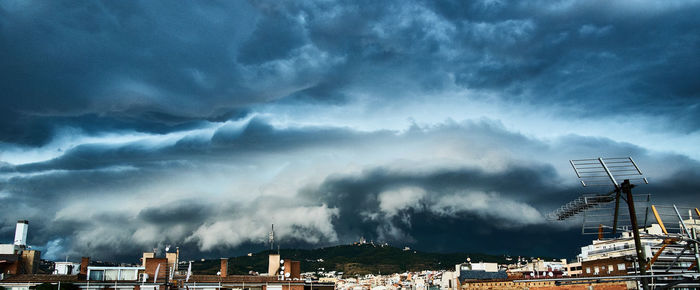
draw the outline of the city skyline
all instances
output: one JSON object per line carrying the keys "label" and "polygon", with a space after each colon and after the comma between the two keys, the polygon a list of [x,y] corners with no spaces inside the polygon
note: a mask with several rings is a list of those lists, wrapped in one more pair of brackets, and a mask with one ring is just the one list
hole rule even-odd
{"label": "city skyline", "polygon": [[594,237],[580,235],[580,223],[549,223],[543,215],[585,192],[567,161],[571,159],[633,156],[651,183],[635,189],[659,203],[696,204],[700,201],[700,81],[700,36],[699,1],[540,1],[527,2],[489,1],[285,2],[251,1],[177,3],[163,2],[62,2],[4,1],[0,3],[0,223],[0,239],[10,242],[17,219],[30,220],[29,243],[51,260],[84,255],[119,260],[156,247],[179,246],[184,255],[211,257],[236,255],[264,247],[271,224],[275,223],[275,240],[289,247],[317,247],[349,243],[361,237],[428,251],[571,257]]}

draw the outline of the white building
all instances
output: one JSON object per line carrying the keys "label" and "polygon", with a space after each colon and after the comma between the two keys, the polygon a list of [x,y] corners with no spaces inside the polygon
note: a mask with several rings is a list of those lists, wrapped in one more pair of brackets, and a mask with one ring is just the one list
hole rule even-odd
{"label": "white building", "polygon": [[[581,247],[581,254],[578,255],[579,262],[583,262],[611,258],[630,256],[636,256],[634,238],[631,231],[626,231],[621,234],[620,238],[607,240],[593,240],[592,244],[587,246]],[[658,224],[652,224],[652,225],[641,230],[641,242],[645,252],[645,256],[648,257],[654,256],[650,248],[663,242],[662,238],[651,236],[649,235],[662,235],[664,234],[661,228]]]}
{"label": "white building", "polygon": [[55,262],[53,274],[58,275],[78,275],[80,271],[80,263],[68,262]]}
{"label": "white building", "polygon": [[0,244],[0,254],[6,254],[13,255],[18,253],[27,248],[27,244],[28,222],[27,220],[18,220],[16,226],[15,236],[12,244]]}
{"label": "white building", "polygon": [[89,266],[87,272],[87,279],[90,281],[137,281],[139,278],[138,272],[145,270],[145,267],[113,267],[93,266]]}

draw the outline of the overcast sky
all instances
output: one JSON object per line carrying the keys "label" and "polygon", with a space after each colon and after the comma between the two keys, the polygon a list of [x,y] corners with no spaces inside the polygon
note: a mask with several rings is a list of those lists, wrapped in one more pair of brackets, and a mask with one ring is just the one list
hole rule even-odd
{"label": "overcast sky", "polygon": [[543,215],[584,192],[567,160],[580,158],[633,156],[651,183],[635,190],[653,194],[654,203],[700,206],[700,1],[404,1],[85,1],[6,1],[0,1],[0,243],[11,243],[16,220],[29,219],[29,243],[50,259],[88,257],[132,261],[142,252],[167,245],[180,246],[184,257],[219,257],[264,249],[270,224],[274,223],[281,247],[313,247],[349,243],[362,238],[430,251],[459,251],[571,257],[594,236],[581,236],[579,223],[548,223]]}

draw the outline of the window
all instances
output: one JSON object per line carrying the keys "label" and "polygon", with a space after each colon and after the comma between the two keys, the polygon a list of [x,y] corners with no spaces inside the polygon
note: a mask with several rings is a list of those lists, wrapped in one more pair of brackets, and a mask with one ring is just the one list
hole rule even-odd
{"label": "window", "polygon": [[594,274],[597,275],[600,273],[600,268],[597,266],[595,266],[594,269]]}
{"label": "window", "polygon": [[590,267],[586,267],[586,273],[590,274],[591,272]]}
{"label": "window", "polygon": [[113,280],[118,280],[119,269],[110,269],[104,271],[104,280],[115,281]]}
{"label": "window", "polygon": [[137,280],[137,270],[126,269],[122,269],[120,273],[120,277],[119,280]]}
{"label": "window", "polygon": [[612,273],[614,269],[613,265],[608,265],[608,266],[607,270],[608,268],[608,273]]}
{"label": "window", "polygon": [[102,270],[92,270],[91,272],[90,270],[89,280],[100,281],[104,280],[104,271]]}
{"label": "window", "polygon": [[621,263],[617,265],[617,269],[620,271],[624,271],[626,268],[625,269],[625,264],[623,263]]}

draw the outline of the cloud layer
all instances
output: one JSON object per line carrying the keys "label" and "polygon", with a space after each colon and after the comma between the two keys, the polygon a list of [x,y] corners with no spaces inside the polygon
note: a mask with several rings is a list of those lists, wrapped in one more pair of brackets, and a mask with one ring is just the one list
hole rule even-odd
{"label": "cloud layer", "polygon": [[566,160],[602,156],[634,156],[652,183],[642,188],[661,203],[697,203],[700,130],[698,83],[692,76],[700,73],[699,1],[531,1],[440,1],[336,2],[312,1],[281,3],[270,1],[187,3],[129,2],[42,2],[4,1],[0,7],[0,115],[0,239],[11,240],[15,219],[31,219],[30,242],[51,258],[86,255],[123,260],[135,259],[140,251],[175,244],[189,257],[225,255],[264,248],[269,225],[275,223],[281,245],[308,247],[352,242],[360,237],[437,251],[472,251],[540,255],[571,255],[589,238],[578,235],[576,226],[547,223],[542,215],[582,193]]}

